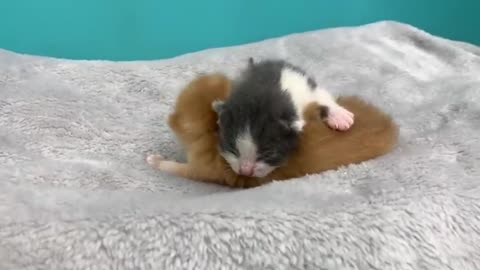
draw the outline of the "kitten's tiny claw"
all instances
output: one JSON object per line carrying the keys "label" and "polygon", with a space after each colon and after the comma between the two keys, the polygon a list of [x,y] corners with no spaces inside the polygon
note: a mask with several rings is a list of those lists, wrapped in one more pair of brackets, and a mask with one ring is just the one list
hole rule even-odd
{"label": "kitten's tiny claw", "polygon": [[354,121],[354,114],[349,111],[346,109],[340,106],[339,106],[335,108],[330,108],[328,116],[326,120],[327,123],[330,128],[342,131],[346,131],[347,130],[353,125]]}

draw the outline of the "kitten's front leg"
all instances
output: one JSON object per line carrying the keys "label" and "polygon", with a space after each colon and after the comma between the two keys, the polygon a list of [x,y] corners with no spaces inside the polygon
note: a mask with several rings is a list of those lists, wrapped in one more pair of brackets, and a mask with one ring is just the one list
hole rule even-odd
{"label": "kitten's front leg", "polygon": [[337,130],[344,131],[349,129],[353,125],[354,121],[354,114],[338,104],[329,92],[320,88],[316,88],[316,96],[317,102],[322,108],[322,117],[330,128]]}

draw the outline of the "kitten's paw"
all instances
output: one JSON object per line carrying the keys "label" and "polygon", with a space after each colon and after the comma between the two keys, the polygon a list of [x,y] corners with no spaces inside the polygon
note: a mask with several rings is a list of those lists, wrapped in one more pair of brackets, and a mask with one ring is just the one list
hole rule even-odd
{"label": "kitten's paw", "polygon": [[162,161],[164,161],[164,157],[158,154],[148,154],[146,158],[146,162],[151,166],[157,168],[159,167]]}
{"label": "kitten's paw", "polygon": [[353,125],[354,121],[354,114],[349,111],[341,106],[339,106],[332,108],[331,106],[329,109],[328,115],[326,121],[329,127],[336,130],[345,131],[347,130]]}
{"label": "kitten's paw", "polygon": [[298,132],[301,132],[302,131],[304,126],[305,126],[305,121],[303,120],[299,120],[295,121],[292,125],[293,129]]}

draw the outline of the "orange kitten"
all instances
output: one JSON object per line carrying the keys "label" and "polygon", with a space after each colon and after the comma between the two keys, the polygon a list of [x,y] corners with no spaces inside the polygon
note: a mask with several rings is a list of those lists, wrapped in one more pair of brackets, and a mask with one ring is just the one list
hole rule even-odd
{"label": "orange kitten", "polygon": [[398,140],[398,127],[390,117],[374,106],[363,101],[357,97],[350,96],[348,97],[340,97],[336,102],[355,114],[356,122],[347,132],[339,132],[331,129],[321,122],[319,107],[315,104],[311,104],[306,108],[304,112],[307,122],[301,138],[298,150],[289,159],[285,165],[271,173],[268,177],[272,179],[280,180],[298,177],[308,174],[313,174],[328,170],[335,169],[350,164],[354,164],[378,157],[392,151],[396,145]]}
{"label": "orange kitten", "polygon": [[217,100],[223,100],[227,98],[230,93],[231,87],[231,81],[224,76],[219,74],[214,75],[200,76],[190,83],[180,94],[177,99],[174,111],[169,117],[168,123],[178,139],[185,149],[187,156],[187,163],[180,163],[173,161],[164,160],[161,155],[151,155],[147,157],[147,162],[158,169],[168,173],[189,179],[210,182],[235,186],[234,181],[226,181],[225,172],[228,168],[223,158],[219,155],[217,131],[218,129],[216,112],[212,109],[212,103]]}
{"label": "orange kitten", "polygon": [[225,76],[218,74],[201,76],[192,81],[182,92],[177,99],[174,111],[167,122],[187,152],[187,163],[179,163],[174,161],[166,160],[161,155],[148,155],[147,162],[152,166],[162,171],[178,176],[199,181],[211,182],[236,187],[254,187],[273,180],[284,180],[333,169],[350,164],[362,162],[388,153],[395,147],[398,139],[398,128],[391,118],[372,105],[366,103],[356,97],[341,97],[337,102],[356,115],[356,123],[346,132],[339,132],[328,128],[320,118],[320,107],[312,102],[305,110],[304,115],[307,122],[302,133],[298,150],[290,156],[286,163],[264,178],[254,178],[236,175],[219,153],[218,144],[218,134],[217,115],[212,107],[212,103],[217,100],[225,100],[231,92],[231,81]]}

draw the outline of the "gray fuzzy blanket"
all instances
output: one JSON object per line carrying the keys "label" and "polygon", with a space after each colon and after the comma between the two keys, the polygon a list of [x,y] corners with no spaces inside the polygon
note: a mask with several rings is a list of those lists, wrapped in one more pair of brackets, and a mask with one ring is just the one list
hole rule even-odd
{"label": "gray fuzzy blanket", "polygon": [[[243,46],[210,50],[161,61],[118,62],[98,61],[74,61],[22,55],[0,50],[0,269],[162,269],[383,269],[480,269],[480,48],[436,37],[407,25],[391,22],[381,22],[360,27],[332,29],[294,35]],[[236,190],[172,177],[153,170],[144,161],[146,153],[159,152],[168,157],[182,159],[182,151],[164,122],[181,87],[199,73],[221,71],[234,76],[250,56],[257,58],[281,57],[303,66],[325,87],[335,94],[359,95],[393,115],[401,128],[401,143],[393,153],[365,163],[285,182],[276,182],[252,190]]]}

